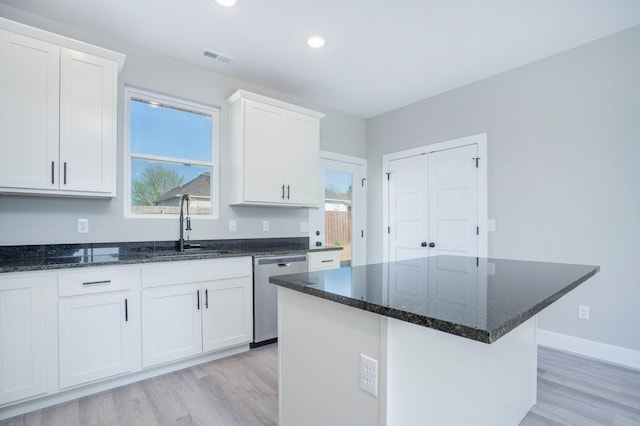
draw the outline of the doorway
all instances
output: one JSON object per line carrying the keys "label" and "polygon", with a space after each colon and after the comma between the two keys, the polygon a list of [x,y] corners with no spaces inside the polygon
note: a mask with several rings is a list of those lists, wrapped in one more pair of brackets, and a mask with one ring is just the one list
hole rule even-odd
{"label": "doorway", "polygon": [[486,134],[480,134],[404,151],[383,156],[384,186],[383,200],[384,206],[384,261],[394,261],[443,254],[477,257],[487,257],[487,211]]}
{"label": "doorway", "polygon": [[318,209],[309,209],[309,239],[311,248],[326,247],[343,247],[340,254],[341,266],[361,265],[366,263],[366,159],[326,152],[321,152],[320,159],[321,179],[320,177],[322,199]]}

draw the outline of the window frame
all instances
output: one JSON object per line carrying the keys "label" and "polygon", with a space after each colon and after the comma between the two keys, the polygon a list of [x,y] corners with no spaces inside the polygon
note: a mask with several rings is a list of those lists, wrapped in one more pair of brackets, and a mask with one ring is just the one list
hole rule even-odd
{"label": "window frame", "polygon": [[151,155],[133,155],[137,158],[187,164],[198,166],[211,167],[211,204],[210,213],[205,215],[191,215],[192,220],[206,220],[219,219],[220,195],[220,170],[219,141],[220,127],[219,122],[220,108],[206,105],[178,98],[128,86],[124,87],[124,191],[125,195],[124,210],[124,217],[134,219],[177,219],[179,214],[168,213],[158,214],[138,214],[132,212],[131,173],[132,154],[131,149],[131,100],[137,99],[150,102],[157,102],[164,105],[211,116],[211,162]]}

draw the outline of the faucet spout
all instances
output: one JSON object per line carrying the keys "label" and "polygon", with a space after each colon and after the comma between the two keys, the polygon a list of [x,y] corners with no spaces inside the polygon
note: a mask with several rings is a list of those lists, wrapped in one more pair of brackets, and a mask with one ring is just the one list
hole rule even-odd
{"label": "faucet spout", "polygon": [[184,223],[185,219],[184,212],[184,205],[186,200],[186,230],[192,230],[191,225],[191,219],[189,215],[189,210],[190,194],[183,194],[181,198],[180,204],[179,223],[180,232],[179,233],[179,241],[178,243],[179,247],[179,251],[183,252],[185,248],[184,237],[184,229],[185,231]]}

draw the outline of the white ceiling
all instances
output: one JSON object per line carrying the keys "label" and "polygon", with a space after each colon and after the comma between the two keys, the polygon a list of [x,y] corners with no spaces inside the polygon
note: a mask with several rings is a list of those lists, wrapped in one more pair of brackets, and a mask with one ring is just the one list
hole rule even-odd
{"label": "white ceiling", "polygon": [[[1,0],[1,3],[114,39],[126,42],[276,90],[357,116],[368,118],[609,35],[640,24],[640,0],[415,0],[393,1],[371,0],[239,0],[236,8],[222,8],[211,0]],[[235,58],[231,64],[224,65],[203,56],[203,50],[212,50]],[[326,46],[319,50],[310,49],[305,43],[307,36],[321,33],[327,40]]]}

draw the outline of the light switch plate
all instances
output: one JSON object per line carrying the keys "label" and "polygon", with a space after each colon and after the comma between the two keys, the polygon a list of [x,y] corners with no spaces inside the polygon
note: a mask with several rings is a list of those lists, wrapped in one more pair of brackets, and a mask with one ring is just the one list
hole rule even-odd
{"label": "light switch plate", "polygon": [[496,223],[495,219],[489,219],[487,223],[487,228],[488,232],[495,232],[496,230]]}

